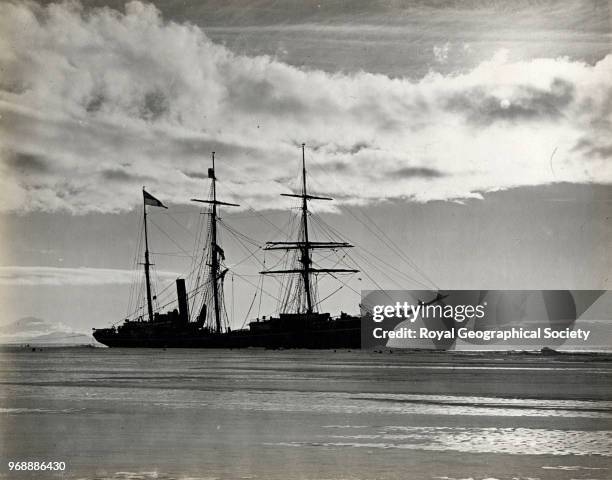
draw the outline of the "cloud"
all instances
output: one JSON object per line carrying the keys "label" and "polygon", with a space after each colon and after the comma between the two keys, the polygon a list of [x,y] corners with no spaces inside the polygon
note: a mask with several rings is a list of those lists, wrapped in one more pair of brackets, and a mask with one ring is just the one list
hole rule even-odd
{"label": "cloud", "polygon": [[5,159],[5,163],[8,167],[20,172],[22,174],[28,174],[32,173],[37,174],[42,174],[47,173],[50,169],[50,161],[45,158],[44,155],[34,154],[23,152],[7,152]]}
{"label": "cloud", "polygon": [[598,142],[585,137],[577,141],[576,145],[574,146],[574,150],[579,151],[584,151],[589,157],[600,158],[612,158],[612,143]]}
{"label": "cloud", "polygon": [[[82,286],[131,284],[135,281],[135,271],[116,269],[90,268],[85,267],[77,268],[70,268],[35,266],[0,266],[0,285],[13,286],[64,286],[69,285]],[[168,280],[176,278],[181,275],[173,272],[159,271],[156,276]]]}
{"label": "cloud", "polygon": [[152,177],[140,174],[136,172],[132,172],[129,170],[129,166],[123,165],[124,166],[112,167],[103,169],[99,172],[101,177],[106,181],[114,182],[118,183],[127,182],[133,185],[134,182],[139,182],[141,183],[153,180]]}
{"label": "cloud", "polygon": [[513,91],[511,97],[506,96],[502,98],[489,94],[483,87],[476,87],[470,90],[460,92],[447,100],[446,107],[451,110],[461,112],[470,122],[481,125],[488,125],[495,121],[556,120],[563,116],[565,110],[574,99],[574,85],[569,82],[555,77],[547,88],[542,88],[527,86],[520,86]]}
{"label": "cloud", "polygon": [[416,177],[427,178],[434,178],[443,176],[443,173],[435,169],[428,168],[424,167],[417,168],[413,167],[404,167],[394,171],[390,174],[395,175],[401,178],[412,178]]}
{"label": "cloud", "polygon": [[433,45],[433,51],[435,59],[438,63],[447,63],[449,53],[451,46],[450,42],[446,42],[445,44],[441,45]]}
{"label": "cloud", "polygon": [[[544,58],[510,62],[510,53],[502,51],[467,72],[443,74],[432,72],[418,80],[361,72],[342,74],[291,66],[269,56],[242,56],[212,42],[200,27],[164,20],[154,6],[133,0],[121,12],[110,9],[85,9],[75,2],[61,4],[9,3],[0,4],[0,159],[0,203],[5,211],[117,212],[139,205],[138,192],[143,184],[165,202],[184,203],[207,187],[202,177],[208,167],[210,151],[215,150],[224,199],[256,208],[283,208],[277,197],[297,186],[286,182],[298,176],[301,142],[308,143],[307,161],[313,168],[313,188],[348,203],[378,202],[401,197],[419,201],[479,198],[483,192],[556,182],[612,182],[608,139],[612,117],[612,54],[592,65],[567,58]],[[586,136],[593,145],[589,150],[573,148]],[[556,148],[554,171],[548,160]],[[406,175],[386,174],[395,171],[414,173]],[[444,175],[427,175],[423,172],[440,172]]]}
{"label": "cloud", "polygon": [[7,325],[0,325],[0,334],[7,335],[5,334],[28,333],[36,333],[48,331],[45,320],[35,317],[24,317]]}
{"label": "cloud", "polygon": [[25,335],[33,336],[38,335],[42,335],[57,331],[62,331],[66,333],[81,333],[74,330],[70,327],[62,323],[53,324],[37,317],[23,317],[16,321],[5,325],[0,325],[0,336]]}
{"label": "cloud", "polygon": [[8,324],[0,325],[0,343],[62,343],[70,344],[75,342],[80,344],[87,343],[94,343],[93,338],[87,334],[77,330],[61,322],[54,323],[35,317],[25,317]]}

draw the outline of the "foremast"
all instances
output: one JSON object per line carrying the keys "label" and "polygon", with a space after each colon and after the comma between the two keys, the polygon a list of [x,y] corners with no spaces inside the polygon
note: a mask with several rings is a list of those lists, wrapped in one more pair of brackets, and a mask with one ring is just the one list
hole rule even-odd
{"label": "foremast", "polygon": [[305,312],[300,311],[296,312],[310,314],[315,312],[317,306],[313,301],[313,289],[312,274],[357,273],[359,270],[351,269],[325,268],[312,268],[311,250],[318,249],[350,248],[354,246],[346,242],[321,242],[311,241],[309,237],[308,208],[308,201],[315,200],[331,201],[333,198],[310,195],[307,190],[307,175],[305,163],[305,144],[300,145],[302,150],[302,190],[300,194],[280,194],[283,196],[301,198],[301,237],[297,241],[275,242],[267,242],[264,250],[299,250],[298,268],[281,270],[266,270],[259,273],[264,274],[299,274],[302,280],[301,284],[305,299]]}
{"label": "foremast", "polygon": [[143,204],[144,226],[144,232],[145,242],[144,267],[146,290],[146,296],[149,322],[153,322],[153,312],[152,297],[150,277],[150,266],[151,266],[149,253],[148,236],[147,219],[147,215],[145,191],[143,186]]}
{"label": "foremast", "polygon": [[212,194],[210,200],[196,199],[190,199],[195,202],[210,204],[211,225],[210,240],[209,248],[211,253],[210,272],[210,282],[212,286],[215,329],[216,333],[222,333],[221,314],[222,303],[221,292],[222,290],[221,285],[225,272],[221,272],[221,265],[220,256],[224,256],[223,250],[218,243],[218,229],[217,229],[218,215],[217,206],[240,206],[236,204],[224,202],[217,200],[216,195],[215,152],[212,152],[212,168],[208,168],[208,176],[211,180],[212,184]]}
{"label": "foremast", "polygon": [[147,302],[148,318],[151,323],[153,320],[153,314],[152,293],[150,277],[150,267],[151,265],[150,260],[148,240],[147,215],[147,205],[158,207],[167,208],[164,204],[152,195],[147,192],[143,186],[143,210],[145,250],[144,258],[145,256],[144,266]]}

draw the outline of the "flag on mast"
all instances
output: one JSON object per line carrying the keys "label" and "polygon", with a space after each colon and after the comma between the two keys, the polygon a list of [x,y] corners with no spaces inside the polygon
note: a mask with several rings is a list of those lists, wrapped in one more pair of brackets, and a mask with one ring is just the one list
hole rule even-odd
{"label": "flag on mast", "polygon": [[146,205],[158,207],[167,208],[163,203],[152,195],[147,192],[143,189],[144,203]]}

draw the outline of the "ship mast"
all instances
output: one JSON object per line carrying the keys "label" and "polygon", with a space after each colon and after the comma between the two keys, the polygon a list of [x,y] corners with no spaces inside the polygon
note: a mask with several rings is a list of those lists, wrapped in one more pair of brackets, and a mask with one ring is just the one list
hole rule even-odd
{"label": "ship mast", "polygon": [[267,242],[264,250],[300,250],[300,256],[299,261],[300,267],[295,269],[281,270],[268,270],[260,272],[262,274],[282,274],[291,273],[300,274],[304,291],[304,295],[306,300],[306,314],[314,313],[316,305],[313,305],[313,298],[311,276],[312,273],[356,273],[359,271],[354,269],[312,268],[311,250],[318,249],[350,248],[354,246],[345,242],[314,242],[309,240],[308,221],[308,200],[333,200],[333,198],[309,195],[307,191],[307,184],[305,160],[305,144],[302,142],[302,194],[280,194],[283,196],[301,198],[301,214],[302,232],[301,239],[297,241],[281,242]]}
{"label": "ship mast", "polygon": [[146,287],[147,303],[149,322],[153,322],[153,314],[152,297],[150,281],[150,265],[151,267],[149,256],[148,238],[147,221],[147,215],[145,191],[143,186],[143,201],[144,223],[145,251],[145,260],[144,264],[145,278]]}
{"label": "ship mast", "polygon": [[192,201],[210,204],[211,226],[210,244],[209,246],[211,253],[210,274],[213,292],[213,302],[215,326],[215,330],[218,334],[222,332],[221,319],[221,310],[222,300],[220,297],[220,286],[225,272],[220,272],[220,267],[221,263],[219,257],[222,251],[217,239],[217,226],[218,216],[217,205],[232,206],[239,206],[238,204],[228,203],[216,200],[215,152],[212,152],[212,168],[209,168],[208,175],[212,182],[212,200],[192,199]]}
{"label": "ship mast", "polygon": [[147,302],[149,322],[153,322],[153,312],[152,297],[150,277],[150,267],[151,265],[149,255],[148,237],[147,218],[147,205],[156,207],[167,208],[163,203],[145,190],[143,186],[143,204],[144,226],[145,248],[145,260],[144,264]]}
{"label": "ship mast", "polygon": [[309,269],[311,264],[310,253],[310,245],[308,233],[308,223],[307,218],[308,208],[306,195],[307,193],[305,159],[305,144],[302,143],[302,213],[303,235],[303,245],[301,251],[301,262],[303,266],[303,270],[302,274],[304,287],[307,303],[307,313],[312,313],[313,309],[312,304],[312,299],[310,283],[310,274]]}

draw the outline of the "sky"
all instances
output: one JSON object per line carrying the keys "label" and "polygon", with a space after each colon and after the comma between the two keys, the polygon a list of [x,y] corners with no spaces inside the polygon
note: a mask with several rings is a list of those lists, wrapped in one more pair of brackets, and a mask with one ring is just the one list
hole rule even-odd
{"label": "sky", "polygon": [[[218,2],[0,2],[0,306],[4,323],[32,315],[85,331],[120,320],[127,310],[140,219],[141,189],[143,185],[172,208],[152,213],[152,249],[164,254],[155,259],[161,285],[188,269],[189,258],[178,256],[192,250],[200,213],[188,200],[206,194],[210,151],[216,151],[220,191],[225,200],[243,205],[233,213],[224,212],[225,221],[259,241],[276,240],[274,228],[260,216],[281,227],[292,204],[278,196],[297,188],[301,142],[305,142],[312,190],[337,200],[315,207],[318,215],[356,245],[354,257],[366,259],[358,275],[325,305],[331,310],[357,310],[358,290],[382,287],[418,288],[422,283],[443,288],[609,288],[611,229],[612,18],[607,1],[565,1],[277,2],[263,0]],[[234,327],[241,325],[253,297],[253,285],[233,279]],[[241,273],[257,283],[257,263],[240,264]],[[372,219],[401,255],[368,229]],[[243,258],[246,254],[228,238],[228,258]],[[392,282],[380,261],[405,272]],[[271,314],[275,303],[271,294],[257,311]]]}

